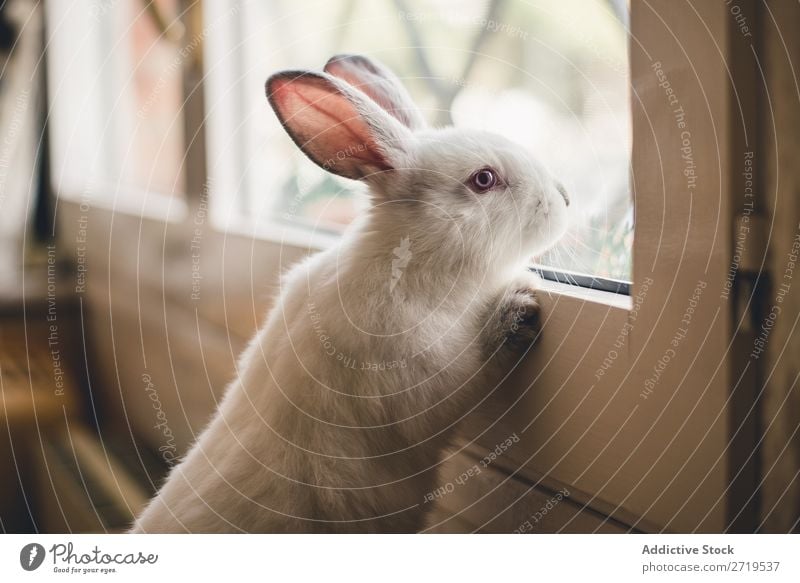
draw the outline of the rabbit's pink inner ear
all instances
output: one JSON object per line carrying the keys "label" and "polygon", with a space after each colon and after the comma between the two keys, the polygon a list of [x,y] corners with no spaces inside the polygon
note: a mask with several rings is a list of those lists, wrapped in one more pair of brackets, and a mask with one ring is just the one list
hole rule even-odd
{"label": "rabbit's pink inner ear", "polygon": [[405,123],[395,110],[395,106],[383,85],[383,79],[370,70],[356,67],[351,61],[342,59],[340,60],[331,60],[325,67],[325,71],[336,77],[341,79],[365,93],[384,109],[393,115],[400,121]]}
{"label": "rabbit's pink inner ear", "polygon": [[348,178],[359,179],[371,173],[392,168],[373,137],[372,129],[355,107],[341,91],[324,78],[308,75],[299,77],[273,78],[268,86],[269,99],[279,118],[290,136],[310,159],[328,171]]}
{"label": "rabbit's pink inner ear", "polygon": [[408,128],[415,129],[425,124],[415,116],[416,107],[405,93],[404,88],[395,85],[389,77],[390,73],[381,71],[371,62],[367,59],[356,55],[340,55],[329,60],[324,71],[348,83],[366,94],[382,108]]}

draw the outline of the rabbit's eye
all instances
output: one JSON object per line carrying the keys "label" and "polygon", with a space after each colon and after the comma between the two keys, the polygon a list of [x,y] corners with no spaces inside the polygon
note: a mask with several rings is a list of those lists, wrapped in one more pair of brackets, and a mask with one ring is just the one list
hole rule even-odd
{"label": "rabbit's eye", "polygon": [[477,192],[485,192],[494,187],[498,182],[497,174],[490,168],[483,168],[472,174],[469,181],[470,187]]}

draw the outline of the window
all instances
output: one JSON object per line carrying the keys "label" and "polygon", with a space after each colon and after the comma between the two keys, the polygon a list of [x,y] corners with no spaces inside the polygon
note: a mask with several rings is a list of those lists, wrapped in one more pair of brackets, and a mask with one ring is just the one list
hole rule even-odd
{"label": "window", "polygon": [[332,54],[361,51],[383,61],[402,78],[432,123],[478,127],[501,133],[528,148],[565,184],[574,202],[573,228],[560,245],[536,260],[549,267],[622,280],[630,279],[633,211],[628,185],[630,154],[629,66],[627,52],[627,8],[614,10],[621,4],[595,0],[501,2],[376,0],[342,0],[302,3],[280,0],[274,2],[204,3],[207,38],[206,60],[209,118],[209,170],[215,207],[222,215],[225,226],[249,216],[262,224],[305,226],[323,232],[340,232],[359,211],[359,184],[327,174],[305,158],[283,132],[264,98],[263,85],[270,73],[287,68],[319,69]]}
{"label": "window", "polygon": [[144,198],[151,194],[169,196],[185,194],[184,155],[185,151],[183,65],[191,56],[193,45],[186,40],[180,22],[180,1],[160,0],[145,3],[128,0],[116,2],[47,3],[50,42],[48,53],[52,110],[51,125],[54,144],[53,177],[59,193],[85,197],[101,191],[103,195],[144,204]]}

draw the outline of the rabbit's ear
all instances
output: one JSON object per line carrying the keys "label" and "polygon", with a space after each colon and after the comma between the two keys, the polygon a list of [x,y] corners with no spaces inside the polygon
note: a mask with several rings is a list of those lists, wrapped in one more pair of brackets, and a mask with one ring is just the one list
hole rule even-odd
{"label": "rabbit's ear", "polygon": [[304,71],[286,71],[274,74],[267,80],[266,89],[268,100],[288,134],[309,158],[324,169],[338,175],[353,179],[367,178],[403,165],[406,150],[412,138],[408,130],[365,95],[327,74]]}
{"label": "rabbit's ear", "polygon": [[379,105],[407,127],[413,130],[423,129],[427,125],[421,112],[406,89],[394,73],[378,62],[361,55],[340,54],[333,57],[326,64],[324,70],[328,73],[345,81],[365,93]]}

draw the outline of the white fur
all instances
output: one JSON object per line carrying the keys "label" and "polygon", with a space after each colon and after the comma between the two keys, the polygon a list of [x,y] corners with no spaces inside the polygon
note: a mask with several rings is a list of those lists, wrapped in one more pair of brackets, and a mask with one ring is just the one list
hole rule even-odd
{"label": "white fur", "polygon": [[[374,200],[368,213],[348,231],[339,244],[300,263],[282,278],[281,293],[263,326],[240,360],[238,372],[213,420],[135,524],[133,532],[222,532],[415,531],[423,526],[426,494],[437,487],[436,468],[461,419],[494,387],[501,373],[494,351],[511,350],[509,316],[518,306],[530,306],[533,279],[523,268],[528,258],[554,242],[566,229],[566,204],[554,180],[517,146],[498,136],[450,128],[413,131],[399,124],[357,90],[344,90],[376,133],[379,145],[391,156],[393,170],[366,178]],[[506,189],[474,195],[464,184],[471,172],[490,165],[508,179]],[[398,363],[394,368],[372,370],[379,363]],[[399,91],[400,107],[413,107]],[[400,135],[402,144],[380,142]],[[381,135],[381,124],[396,124]],[[300,115],[285,123],[303,123]],[[325,82],[342,83],[327,75]]]}

